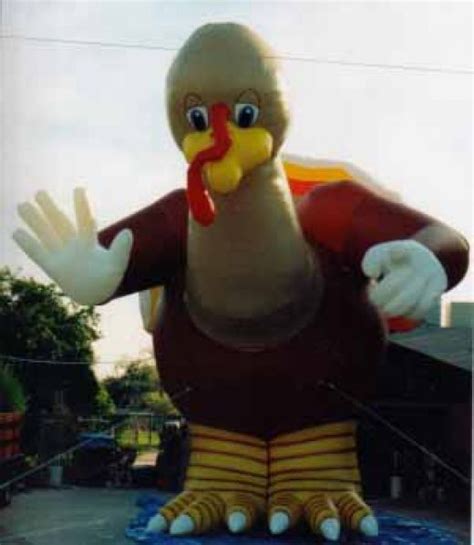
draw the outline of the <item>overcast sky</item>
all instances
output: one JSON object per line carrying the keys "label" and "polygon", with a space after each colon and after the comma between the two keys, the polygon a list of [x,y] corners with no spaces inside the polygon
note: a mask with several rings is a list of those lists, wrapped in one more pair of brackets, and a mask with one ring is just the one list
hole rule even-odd
{"label": "overcast sky", "polygon": [[[30,2],[3,0],[2,25],[2,45],[2,153],[0,197],[0,262],[44,280],[42,273],[15,247],[10,235],[18,224],[15,205],[46,188],[66,210],[71,211],[72,188],[79,184],[86,186],[101,227],[143,206],[185,182],[185,165],[169,134],[164,109],[164,82],[174,51],[129,47],[112,47],[95,43],[161,46],[167,49],[178,49],[190,33],[204,22],[228,20],[246,23],[262,34],[281,55],[319,61],[286,60],[283,64],[291,95],[294,122],[284,150],[313,157],[350,160],[399,193],[404,201],[445,221],[472,239],[472,73],[472,16],[470,3],[296,2],[89,2]],[[136,296],[107,305],[101,312],[104,337],[96,346],[99,359],[112,359],[121,354],[135,355],[151,341],[141,330]],[[452,300],[473,300],[472,275],[448,296]],[[20,40],[18,36],[90,42],[86,44]]]}

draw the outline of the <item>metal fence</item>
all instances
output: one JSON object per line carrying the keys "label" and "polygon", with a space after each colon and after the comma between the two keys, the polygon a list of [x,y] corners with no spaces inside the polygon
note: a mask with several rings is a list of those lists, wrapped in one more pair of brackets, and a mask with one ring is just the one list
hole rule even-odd
{"label": "metal fence", "polygon": [[78,418],[79,433],[92,433],[99,432],[112,426],[117,418],[121,419],[127,418],[126,425],[119,428],[114,431],[114,437],[120,445],[136,448],[140,450],[144,448],[154,448],[159,446],[159,437],[167,417],[163,415],[150,412],[126,411],[118,411],[115,416],[110,418],[98,417]]}

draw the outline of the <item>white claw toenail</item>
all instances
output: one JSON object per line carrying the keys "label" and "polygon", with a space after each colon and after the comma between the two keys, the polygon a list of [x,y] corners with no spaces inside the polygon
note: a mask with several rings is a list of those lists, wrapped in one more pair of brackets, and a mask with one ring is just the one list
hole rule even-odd
{"label": "white claw toenail", "polygon": [[271,516],[269,527],[272,534],[276,535],[280,534],[284,532],[289,528],[290,524],[290,518],[286,513],[282,512],[277,512]]}
{"label": "white claw toenail", "polygon": [[233,533],[239,533],[245,530],[247,525],[247,518],[245,514],[240,511],[235,511],[230,514],[228,518],[227,523],[229,530]]}
{"label": "white claw toenail", "polygon": [[370,515],[366,515],[361,521],[359,527],[360,532],[366,536],[370,537],[374,537],[378,536],[379,530],[377,521],[374,516]]}
{"label": "white claw toenail", "polygon": [[194,531],[195,527],[194,522],[190,516],[186,515],[181,515],[175,519],[171,525],[170,530],[170,535],[183,535],[190,534]]}
{"label": "white claw toenail", "polygon": [[339,520],[335,518],[327,518],[321,523],[320,527],[320,531],[324,538],[331,541],[335,541],[338,540],[340,533],[340,528],[341,528]]}
{"label": "white claw toenail", "polygon": [[159,533],[163,532],[167,529],[168,525],[167,520],[162,515],[158,513],[150,519],[147,525],[146,530],[147,533]]}

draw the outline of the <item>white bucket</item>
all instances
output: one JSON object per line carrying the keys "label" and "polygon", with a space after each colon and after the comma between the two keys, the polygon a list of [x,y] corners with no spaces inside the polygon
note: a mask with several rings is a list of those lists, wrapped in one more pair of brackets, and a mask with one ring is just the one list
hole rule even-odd
{"label": "white bucket", "polygon": [[61,487],[62,485],[63,471],[63,467],[60,465],[53,465],[49,467],[49,485],[53,487]]}
{"label": "white bucket", "polygon": [[399,476],[394,475],[390,477],[390,497],[393,499],[400,499],[402,495],[403,490],[402,483],[402,478]]}

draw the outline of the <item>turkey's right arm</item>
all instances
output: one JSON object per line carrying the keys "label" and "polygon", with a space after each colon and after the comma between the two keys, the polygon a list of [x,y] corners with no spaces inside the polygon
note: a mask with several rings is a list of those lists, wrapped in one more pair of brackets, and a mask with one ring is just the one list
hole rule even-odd
{"label": "turkey's right arm", "polygon": [[114,224],[101,231],[98,237],[101,244],[108,248],[118,233],[128,228],[133,233],[134,241],[128,266],[120,284],[111,297],[117,297],[162,285],[168,281],[180,267],[184,266],[185,260],[188,208],[184,190],[176,190],[149,206]]}
{"label": "turkey's right arm", "polygon": [[76,220],[75,224],[59,209],[46,192],[39,192],[36,196],[37,207],[30,203],[20,204],[18,208],[19,215],[35,236],[23,229],[16,230],[12,237],[26,254],[57,283],[64,293],[80,304],[91,305],[100,304],[114,297],[141,290],[163,282],[171,272],[171,268],[181,260],[182,245],[178,239],[182,236],[183,228],[179,222],[186,224],[186,211],[178,192],[173,193],[150,206],[98,233],[84,190],[76,189],[74,193]]}

